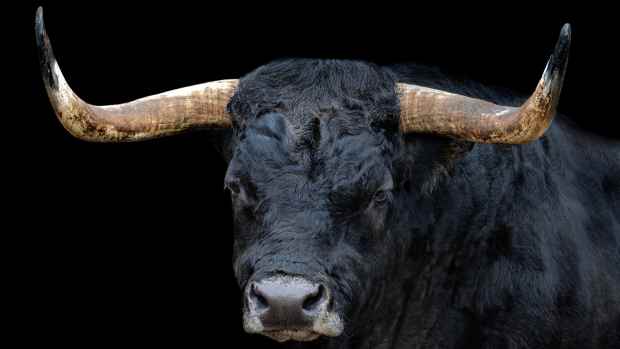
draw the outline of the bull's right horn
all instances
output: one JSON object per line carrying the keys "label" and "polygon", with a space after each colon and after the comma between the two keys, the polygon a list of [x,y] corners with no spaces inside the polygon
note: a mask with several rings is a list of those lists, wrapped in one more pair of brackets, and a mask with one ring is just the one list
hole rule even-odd
{"label": "bull's right horn", "polygon": [[52,48],[44,26],[43,11],[39,6],[36,15],[35,23],[36,39],[39,52],[41,70],[46,90],[57,117],[66,129],[74,136],[83,140],[97,142],[121,142],[145,140],[175,134],[194,129],[223,128],[231,128],[231,121],[226,109],[228,101],[234,92],[239,80],[221,80],[183,88],[143,98],[123,104],[104,106],[94,106],[83,101],[72,91],[63,76],[53,53]]}

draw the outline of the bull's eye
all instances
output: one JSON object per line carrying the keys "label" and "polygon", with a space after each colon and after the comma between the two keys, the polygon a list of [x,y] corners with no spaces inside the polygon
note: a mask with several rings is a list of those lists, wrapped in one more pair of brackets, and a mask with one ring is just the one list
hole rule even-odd
{"label": "bull's eye", "polygon": [[378,204],[384,204],[388,199],[388,195],[389,197],[388,191],[384,190],[380,190],[376,192],[373,198],[373,201]]}
{"label": "bull's eye", "polygon": [[231,193],[235,195],[239,195],[239,193],[241,190],[241,188],[239,188],[239,184],[234,182],[229,184],[226,187]]}
{"label": "bull's eye", "polygon": [[241,207],[248,208],[255,206],[256,202],[256,195],[255,188],[249,182],[236,178],[234,178],[225,182],[225,188],[230,191],[232,201],[237,204]]}
{"label": "bull's eye", "polygon": [[226,183],[225,188],[229,190],[233,195],[239,195],[239,194],[241,190],[239,183],[236,181],[231,181]]}

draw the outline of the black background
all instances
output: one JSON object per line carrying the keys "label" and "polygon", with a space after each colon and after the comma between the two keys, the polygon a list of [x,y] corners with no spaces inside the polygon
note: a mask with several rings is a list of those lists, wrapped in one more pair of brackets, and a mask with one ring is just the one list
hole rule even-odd
{"label": "black background", "polygon": [[23,339],[81,347],[102,344],[118,344],[231,347],[246,343],[268,347],[270,341],[244,334],[241,325],[241,303],[231,264],[232,243],[230,201],[222,186],[226,166],[203,133],[197,133],[142,143],[126,144],[90,144],[72,138],[58,123],[49,104],[39,74],[33,28],[36,6],[44,4],[46,27],[62,70],[76,93],[92,104],[118,103],[188,85],[214,80],[239,77],[270,60],[285,57],[357,58],[383,64],[412,61],[435,65],[458,77],[467,76],[488,84],[508,87],[524,95],[535,87],[564,22],[573,24],[573,46],[560,110],[588,129],[611,136],[620,135],[614,123],[617,118],[615,78],[617,74],[617,31],[607,9],[593,7],[543,7],[524,4],[505,4],[475,8],[468,4],[457,7],[443,2],[432,6],[366,3],[336,6],[332,3],[250,5],[240,2],[193,5],[174,2],[163,4],[107,4],[43,2],[39,0],[8,14],[17,22],[9,34],[20,33],[19,77],[19,99],[24,101],[9,134],[15,136],[6,149],[16,158],[19,196],[12,203],[21,213],[13,233],[19,236],[23,247],[12,265],[23,267],[18,288],[27,300],[22,305],[24,322],[30,329]]}

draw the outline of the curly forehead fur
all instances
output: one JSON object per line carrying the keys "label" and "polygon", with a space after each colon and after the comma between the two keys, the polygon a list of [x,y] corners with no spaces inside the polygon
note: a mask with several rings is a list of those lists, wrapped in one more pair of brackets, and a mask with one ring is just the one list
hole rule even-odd
{"label": "curly forehead fur", "polygon": [[370,126],[382,126],[396,131],[398,124],[399,106],[394,77],[387,71],[371,63],[341,60],[294,59],[277,61],[263,66],[241,79],[237,92],[229,104],[229,110],[234,117],[233,122],[238,130],[243,130],[251,122],[266,112],[279,112],[286,115],[288,122],[297,130],[303,130],[313,123],[313,119],[318,117],[322,119],[333,117],[337,115],[342,117],[341,133],[357,133],[359,128],[366,128]]}
{"label": "curly forehead fur", "polygon": [[[239,86],[228,107],[232,115],[236,133],[240,142],[246,143],[236,150],[246,155],[237,157],[247,168],[253,157],[270,158],[279,171],[286,171],[286,164],[301,165],[306,169],[306,174],[313,178],[331,165],[339,167],[349,156],[340,152],[345,148],[356,165],[349,172],[356,173],[361,162],[374,162],[381,158],[393,148],[388,144],[397,139],[399,107],[394,76],[389,71],[370,63],[354,61],[338,60],[298,59],[279,61],[263,66],[241,79]],[[265,143],[265,136],[273,141]],[[265,169],[254,169],[255,174]]]}

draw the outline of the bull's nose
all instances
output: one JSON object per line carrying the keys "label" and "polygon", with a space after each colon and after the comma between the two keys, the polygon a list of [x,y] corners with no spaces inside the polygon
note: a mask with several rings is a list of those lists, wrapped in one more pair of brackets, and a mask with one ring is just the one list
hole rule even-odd
{"label": "bull's nose", "polygon": [[299,278],[285,278],[277,277],[251,283],[247,294],[249,307],[260,318],[264,331],[273,331],[285,329],[290,330],[301,330],[312,327],[315,320],[321,311],[325,311],[329,301],[329,293],[325,286]]}

